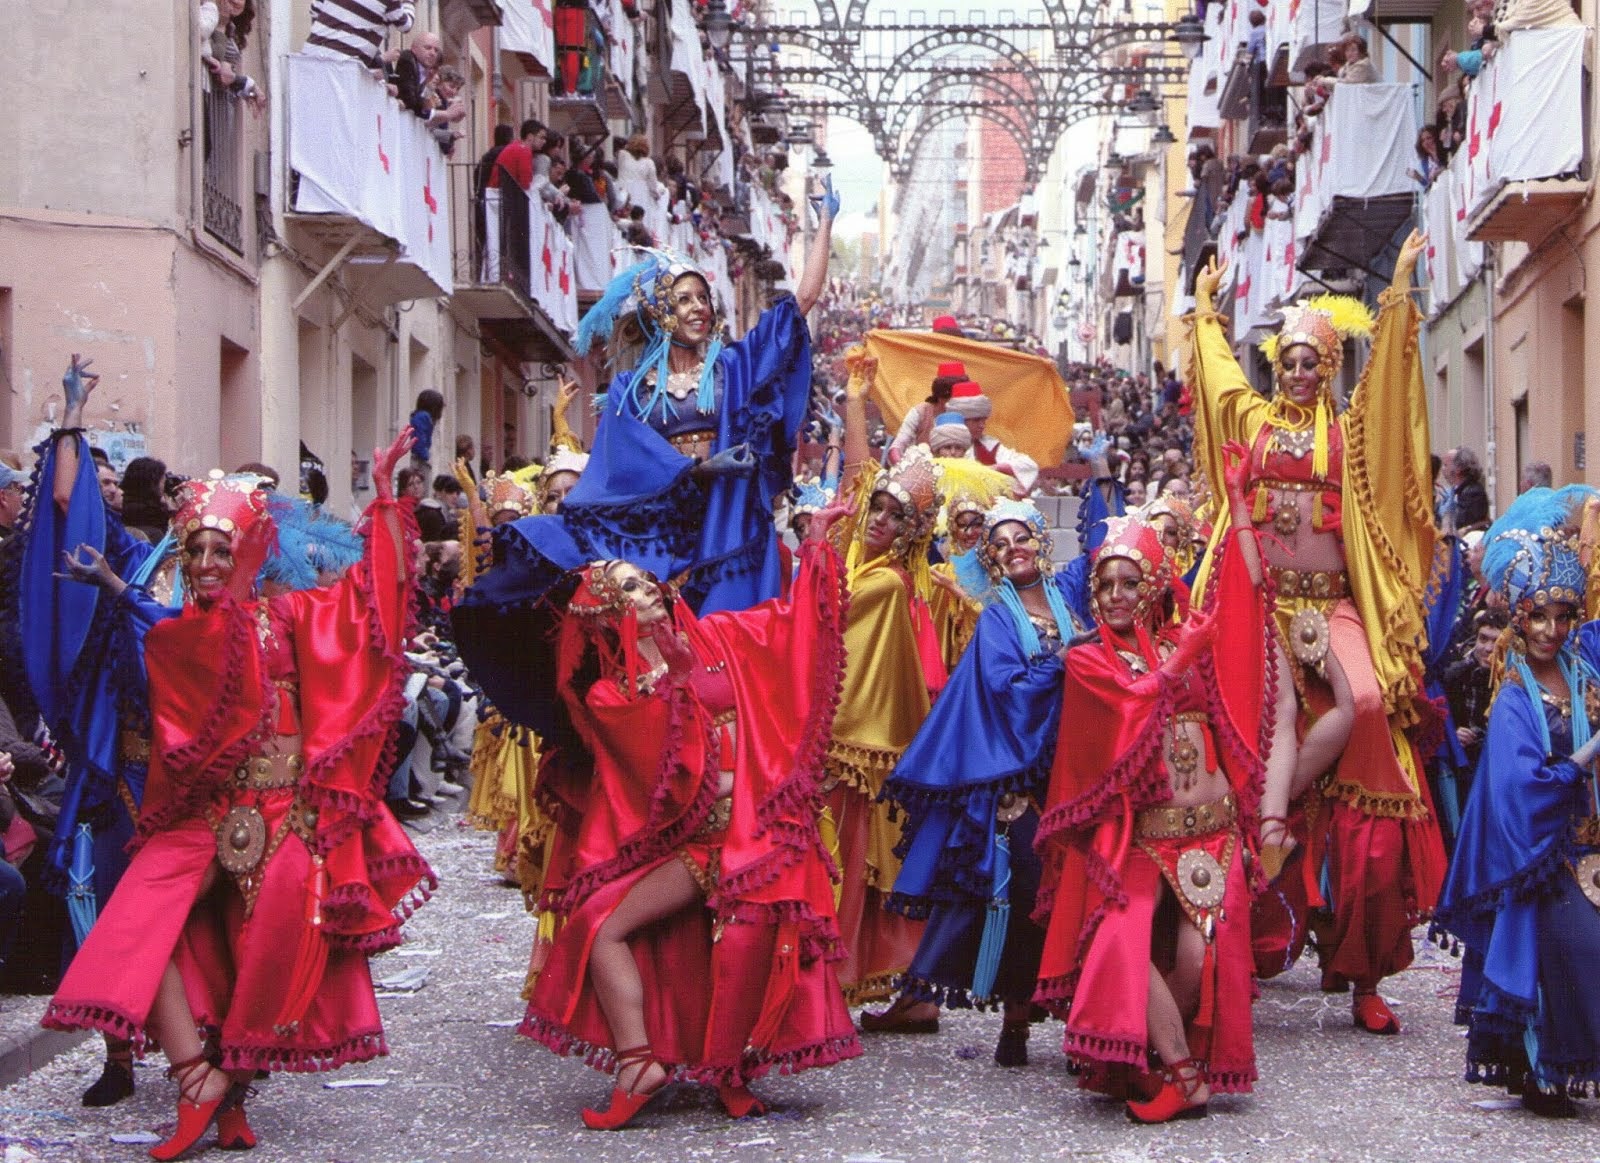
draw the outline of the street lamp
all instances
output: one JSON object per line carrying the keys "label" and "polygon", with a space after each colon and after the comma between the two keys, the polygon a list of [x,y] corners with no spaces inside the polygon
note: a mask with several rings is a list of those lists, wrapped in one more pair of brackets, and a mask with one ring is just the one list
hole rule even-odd
{"label": "street lamp", "polygon": [[833,163],[826,150],[825,146],[819,145],[814,155],[811,168],[817,171],[825,171],[831,168]]}
{"label": "street lamp", "polygon": [[1122,106],[1127,113],[1137,115],[1147,114],[1159,111],[1161,107],[1161,103],[1149,89],[1140,89]]}
{"label": "street lamp", "polygon": [[731,42],[733,23],[724,0],[708,0],[703,25],[712,47],[719,51],[726,50]]}
{"label": "street lamp", "polygon": [[1163,146],[1176,144],[1177,140],[1171,129],[1166,123],[1162,122],[1155,130],[1152,135],[1152,143]]}
{"label": "street lamp", "polygon": [[1188,13],[1178,19],[1170,38],[1179,44],[1181,50],[1187,59],[1192,60],[1198,57],[1204,44],[1210,39],[1204,30],[1203,22],[1199,16],[1193,13]]}

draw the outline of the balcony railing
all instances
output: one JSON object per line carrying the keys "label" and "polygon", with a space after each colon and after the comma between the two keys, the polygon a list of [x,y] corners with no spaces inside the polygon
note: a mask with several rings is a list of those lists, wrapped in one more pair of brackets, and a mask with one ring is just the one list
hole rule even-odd
{"label": "balcony railing", "polygon": [[570,339],[577,320],[575,249],[562,228],[550,217],[542,202],[502,175],[502,184],[494,190],[477,189],[475,163],[449,165],[452,203],[466,209],[456,217],[452,245],[453,302],[471,312],[490,334],[531,362],[557,362],[572,358]]}
{"label": "balcony railing", "polygon": [[203,162],[202,177],[203,223],[205,231],[241,257],[245,253],[243,224],[244,188],[242,166],[244,124],[241,115],[241,100],[214,83],[202,95],[203,127]]}
{"label": "balcony railing", "polygon": [[1502,47],[1474,81],[1468,96],[1467,139],[1461,148],[1468,158],[1462,195],[1472,240],[1539,242],[1565,221],[1587,197],[1586,150],[1589,98],[1585,66],[1588,30],[1581,26],[1566,28],[1520,29],[1503,35]]}

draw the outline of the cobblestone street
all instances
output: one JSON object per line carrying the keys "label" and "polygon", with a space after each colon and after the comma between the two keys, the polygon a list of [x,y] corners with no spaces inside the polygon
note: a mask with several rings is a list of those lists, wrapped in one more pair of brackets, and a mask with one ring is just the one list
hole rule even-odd
{"label": "cobblestone street", "polygon": [[[1130,1126],[1118,1104],[1080,1094],[1065,1069],[1051,1025],[1035,1027],[1028,1069],[1003,1071],[990,1060],[999,1022],[995,1015],[945,1014],[939,1035],[872,1037],[863,1057],[836,1068],[763,1081],[755,1087],[775,1108],[769,1116],[731,1124],[709,1094],[688,1086],[642,1116],[636,1128],[610,1135],[584,1131],[576,1118],[582,1105],[603,1102],[608,1082],[598,1074],[513,1035],[532,925],[517,894],[491,873],[492,839],[441,819],[418,845],[441,875],[441,891],[407,926],[408,944],[375,962],[391,1051],[386,1059],[326,1076],[280,1075],[262,1084],[249,1109],[262,1143],[251,1162],[458,1160],[805,1160],[870,1163],[981,1159],[1249,1160],[1576,1160],[1600,1156],[1600,1116],[1585,1103],[1576,1122],[1543,1122],[1461,1082],[1461,1038],[1448,1019],[1456,972],[1450,959],[1426,944],[1417,964],[1387,990],[1407,1028],[1399,1039],[1379,1039],[1352,1030],[1346,998],[1322,996],[1306,967],[1267,985],[1255,1012],[1262,1080],[1254,1095],[1215,1100],[1209,1120],[1151,1128]],[[174,1093],[157,1055],[138,1070],[138,1095],[107,1112],[81,1109],[77,1095],[99,1073],[99,1042],[92,1039],[0,1093],[0,1137],[4,1163],[39,1160],[143,1160],[145,1147],[125,1140],[169,1126]],[[3,1004],[14,1024],[24,1006],[42,1010],[44,999],[7,999]]]}

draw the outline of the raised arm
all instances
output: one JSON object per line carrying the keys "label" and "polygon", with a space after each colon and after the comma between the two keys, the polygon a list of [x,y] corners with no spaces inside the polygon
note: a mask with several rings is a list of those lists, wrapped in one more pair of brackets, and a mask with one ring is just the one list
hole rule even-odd
{"label": "raised arm", "polygon": [[866,409],[866,396],[876,376],[878,360],[874,357],[864,356],[850,362],[850,377],[847,384],[844,417],[845,425],[844,448],[844,463],[847,479],[853,480],[857,470],[872,459]]}
{"label": "raised arm", "polygon": [[377,502],[383,505],[381,517],[382,527],[391,539],[397,560],[401,565],[401,576],[408,575],[410,559],[401,524],[394,506],[395,499],[392,489],[395,470],[400,462],[410,451],[415,443],[415,435],[411,427],[407,426],[387,449],[374,450],[374,482]]}
{"label": "raised arm", "polygon": [[[85,404],[100,378],[97,374],[87,371],[93,360],[81,360],[78,354],[74,353],[67,371],[62,378],[66,401],[66,409],[57,441],[55,470],[51,486],[53,499],[58,509],[64,513],[70,504],[80,464],[80,453],[76,430],[82,428]],[[58,439],[64,435],[69,439]]]}
{"label": "raised arm", "polygon": [[831,251],[831,235],[834,218],[840,207],[840,199],[833,189],[830,177],[825,177],[822,184],[822,197],[812,200],[818,211],[819,223],[806,259],[806,263],[795,296],[801,315],[807,314],[819,298],[826,282]]}
{"label": "raised arm", "polygon": [[573,401],[578,398],[580,391],[578,384],[574,381],[562,380],[559,385],[557,401],[553,410],[553,419],[550,446],[552,451],[565,448],[581,453],[586,450],[570,426],[567,413]]}

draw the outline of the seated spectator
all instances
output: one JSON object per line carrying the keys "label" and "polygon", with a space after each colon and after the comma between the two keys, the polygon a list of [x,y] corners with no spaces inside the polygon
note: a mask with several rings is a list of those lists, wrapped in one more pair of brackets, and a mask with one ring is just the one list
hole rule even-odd
{"label": "seated spectator", "polygon": [[1540,487],[1549,488],[1553,487],[1553,471],[1551,465],[1545,462],[1532,462],[1524,467],[1519,477],[1519,494],[1533,488]]}
{"label": "seated spectator", "polygon": [[15,530],[16,524],[22,513],[28,479],[26,474],[8,465],[0,464],[0,543],[9,538]]}
{"label": "seated spectator", "polygon": [[393,28],[403,33],[411,30],[415,19],[415,0],[311,0],[311,25],[304,51],[307,55],[354,59],[379,72],[383,70],[382,51],[387,30]]}
{"label": "seated spectator", "polygon": [[419,500],[415,514],[422,541],[426,543],[456,540],[458,534],[457,519],[465,502],[461,485],[452,474],[441,473],[435,476],[432,483],[432,495]]}
{"label": "seated spectator", "polygon": [[166,466],[162,461],[149,457],[139,457],[130,461],[124,470],[121,482],[123,524],[130,530],[141,534],[152,543],[159,542],[165,535],[173,508],[169,508],[165,492]]}

